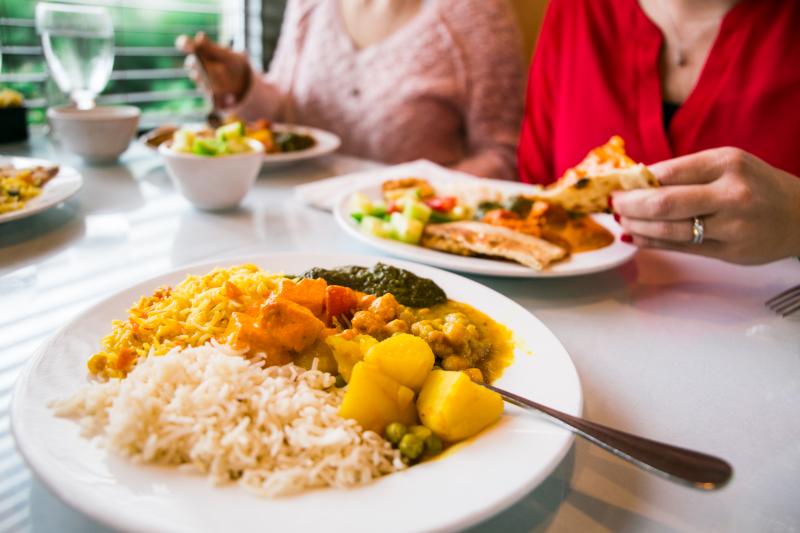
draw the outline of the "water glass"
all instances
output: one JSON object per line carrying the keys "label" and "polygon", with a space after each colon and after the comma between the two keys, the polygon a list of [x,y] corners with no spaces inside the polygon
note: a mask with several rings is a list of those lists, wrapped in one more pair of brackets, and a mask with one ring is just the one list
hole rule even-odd
{"label": "water glass", "polygon": [[94,107],[96,97],[107,85],[113,68],[114,58],[114,31],[111,17],[107,9],[97,6],[86,6],[59,4],[41,2],[36,5],[36,28],[41,37],[44,52],[50,72],[61,90],[70,96],[79,109],[90,109]]}

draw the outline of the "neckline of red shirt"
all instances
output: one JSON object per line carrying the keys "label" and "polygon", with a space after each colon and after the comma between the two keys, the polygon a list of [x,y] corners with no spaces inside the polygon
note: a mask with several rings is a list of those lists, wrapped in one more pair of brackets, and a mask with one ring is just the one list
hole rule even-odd
{"label": "neckline of red shirt", "polygon": [[715,97],[724,84],[738,50],[744,44],[746,32],[741,30],[743,18],[749,17],[753,8],[759,3],[755,0],[742,0],[732,7],[723,17],[717,34],[695,85],[674,116],[667,131],[663,125],[663,98],[661,90],[660,70],[658,66],[660,52],[664,38],[662,31],[646,14],[636,0],[630,0],[634,5],[634,18],[632,26],[639,46],[628,47],[631,65],[635,65],[638,101],[633,103],[638,106],[640,143],[645,151],[643,160],[658,161],[672,158],[684,152],[681,147],[672,145],[672,139],[688,139],[687,131],[674,136],[672,132],[696,128],[696,124],[701,123]]}

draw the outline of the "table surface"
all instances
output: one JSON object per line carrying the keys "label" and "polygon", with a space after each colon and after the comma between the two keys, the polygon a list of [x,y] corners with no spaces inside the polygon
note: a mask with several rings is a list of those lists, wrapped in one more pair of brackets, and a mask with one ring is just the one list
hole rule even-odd
{"label": "table surface", "polygon": [[[540,318],[561,340],[577,366],[585,396],[585,417],[603,424],[722,456],[735,467],[735,479],[719,493],[701,493],[647,474],[580,440],[547,481],[511,508],[473,529],[484,531],[800,531],[800,317],[783,319],[768,312],[763,301],[800,281],[800,262],[788,260],[761,267],[740,267],[674,253],[643,251],[631,262],[613,271],[571,279],[517,280],[482,277],[474,278],[515,300]],[[2,154],[40,157],[77,167],[86,179],[78,195],[59,207],[23,220],[0,225],[0,426],[0,531],[106,531],[49,494],[34,478],[14,449],[7,412],[14,380],[39,343],[77,313],[112,292],[153,275],[194,262],[278,251],[376,253],[351,239],[334,224],[330,214],[301,205],[293,197],[293,186],[321,178],[371,168],[375,163],[338,155],[279,169],[265,170],[239,210],[219,215],[197,211],[175,194],[157,157],[140,146],[132,146],[117,165],[90,168],[40,137],[29,144],[3,146]]]}

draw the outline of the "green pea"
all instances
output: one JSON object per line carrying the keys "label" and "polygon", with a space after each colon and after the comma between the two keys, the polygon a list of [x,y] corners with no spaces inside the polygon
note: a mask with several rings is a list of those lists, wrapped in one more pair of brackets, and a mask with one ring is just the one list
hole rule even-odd
{"label": "green pea", "polygon": [[399,422],[395,422],[388,425],[385,429],[385,439],[395,446],[398,446],[402,439],[408,432],[406,426]]}
{"label": "green pea", "polygon": [[440,453],[443,448],[443,444],[440,438],[431,432],[431,435],[425,439],[424,443],[425,445],[426,452],[431,455],[436,455]]}
{"label": "green pea", "polygon": [[428,428],[422,425],[414,425],[409,428],[409,430],[411,433],[417,436],[424,441],[426,439],[431,435],[432,435],[432,431]]}
{"label": "green pea", "polygon": [[342,375],[338,374],[336,377],[335,385],[337,388],[341,388],[346,387],[347,383],[343,377]]}
{"label": "green pea", "polygon": [[399,443],[398,448],[402,455],[413,461],[419,458],[422,454],[424,450],[424,441],[419,437],[411,433],[408,433],[403,436]]}

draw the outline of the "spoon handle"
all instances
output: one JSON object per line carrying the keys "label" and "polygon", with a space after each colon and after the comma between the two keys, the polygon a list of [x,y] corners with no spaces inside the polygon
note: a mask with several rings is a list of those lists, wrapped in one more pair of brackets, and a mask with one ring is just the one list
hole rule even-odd
{"label": "spoon handle", "polygon": [[655,441],[627,433],[567,414],[496,387],[491,385],[483,385],[500,394],[507,402],[520,407],[539,411],[558,421],[579,435],[617,456],[630,462],[646,470],[660,475],[664,477],[699,489],[712,490],[720,488],[726,484],[732,476],[733,470],[729,463],[719,458],[695,451]]}

